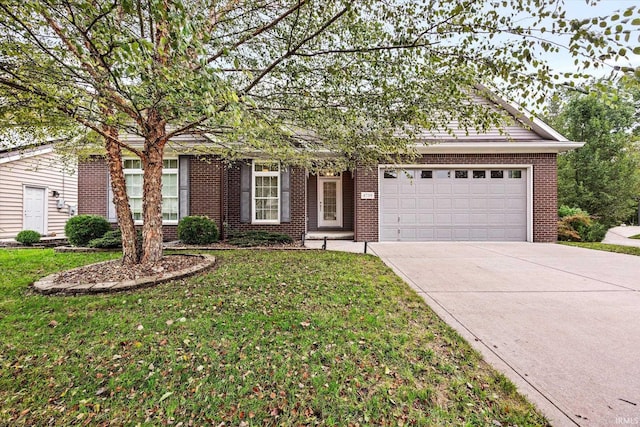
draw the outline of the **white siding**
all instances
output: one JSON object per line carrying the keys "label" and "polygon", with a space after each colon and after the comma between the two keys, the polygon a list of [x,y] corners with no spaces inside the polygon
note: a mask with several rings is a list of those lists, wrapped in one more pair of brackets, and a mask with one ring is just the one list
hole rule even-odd
{"label": "white siding", "polygon": [[505,118],[500,129],[494,127],[484,132],[479,132],[474,129],[469,129],[465,130],[456,120],[448,120],[448,127],[451,133],[444,129],[440,129],[429,132],[423,132],[416,136],[416,139],[427,142],[434,141],[447,141],[470,142],[468,143],[489,141],[496,142],[519,141],[540,141],[546,139],[528,127],[521,121],[512,115],[503,110],[493,102],[476,94],[471,98],[474,104],[482,105],[494,111],[503,111]]}
{"label": "white siding", "polygon": [[[70,216],[68,205],[77,206],[77,163],[70,164],[65,167],[62,158],[54,152],[51,152],[30,157],[26,157],[0,164],[0,238],[14,238],[23,228],[23,194],[25,186],[46,188],[47,214],[46,231],[48,235],[55,234],[59,236],[64,234],[64,227]],[[65,207],[57,210],[56,201],[52,194],[54,190],[60,192],[60,198],[65,199]]]}

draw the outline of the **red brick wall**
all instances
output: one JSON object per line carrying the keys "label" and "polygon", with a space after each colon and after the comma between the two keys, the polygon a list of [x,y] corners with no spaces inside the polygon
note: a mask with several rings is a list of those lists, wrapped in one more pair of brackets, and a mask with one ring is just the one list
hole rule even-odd
{"label": "red brick wall", "polygon": [[88,214],[99,215],[107,217],[108,213],[107,211],[108,189],[107,190],[109,172],[107,163],[105,158],[101,156],[92,156],[88,160],[79,162],[78,167],[78,214]]}
{"label": "red brick wall", "polygon": [[290,191],[291,213],[291,222],[278,224],[263,224],[257,225],[246,223],[240,223],[240,165],[227,167],[226,179],[227,183],[228,199],[226,217],[229,228],[233,231],[263,230],[288,234],[295,240],[299,240],[306,227],[306,170],[292,166],[290,173]]}
{"label": "red brick wall", "polygon": [[[534,177],[533,186],[533,237],[535,242],[555,242],[557,237],[557,173],[556,154],[548,153],[539,154],[442,154],[424,155],[411,163],[430,164],[512,164],[533,165],[533,173]],[[378,168],[370,169],[358,166],[355,177],[355,241],[378,241]],[[375,200],[360,200],[360,192],[375,192]]]}
{"label": "red brick wall", "polygon": [[189,172],[190,192],[189,215],[204,215],[215,221],[220,230],[222,227],[222,188],[223,166],[222,161],[211,156],[201,157],[190,157],[190,167]]}

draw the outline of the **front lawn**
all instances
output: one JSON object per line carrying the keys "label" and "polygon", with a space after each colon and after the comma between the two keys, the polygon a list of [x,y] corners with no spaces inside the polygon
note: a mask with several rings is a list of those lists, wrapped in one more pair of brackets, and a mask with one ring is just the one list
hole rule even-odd
{"label": "front lawn", "polygon": [[49,297],[33,294],[27,289],[30,282],[48,273],[118,256],[114,254],[56,254],[50,250],[0,251],[0,425],[165,425],[408,425],[545,425],[543,417],[515,391],[514,385],[491,368],[414,293],[377,258],[364,255],[309,251],[228,251],[213,253],[220,259],[217,270],[201,276],[129,293],[72,297]]}

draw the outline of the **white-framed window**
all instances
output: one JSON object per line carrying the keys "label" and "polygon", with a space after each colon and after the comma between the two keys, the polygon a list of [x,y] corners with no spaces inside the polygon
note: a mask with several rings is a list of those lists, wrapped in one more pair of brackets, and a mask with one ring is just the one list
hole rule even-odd
{"label": "white-framed window", "polygon": [[253,223],[267,223],[276,224],[280,222],[280,164],[277,162],[267,162],[254,160],[252,167],[252,201]]}
{"label": "white-framed window", "polygon": [[[162,208],[163,222],[172,223],[177,223],[178,219],[178,202],[179,198],[178,189],[178,159],[163,159],[162,184]],[[126,186],[133,217],[134,221],[141,223],[143,219],[142,199],[143,191],[143,173],[141,159],[124,159],[123,162]]]}

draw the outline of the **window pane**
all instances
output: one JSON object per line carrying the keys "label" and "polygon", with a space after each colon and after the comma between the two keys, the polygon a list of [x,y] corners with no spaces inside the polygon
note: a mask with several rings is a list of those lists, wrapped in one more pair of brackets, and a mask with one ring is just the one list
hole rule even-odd
{"label": "window pane", "polygon": [[476,179],[482,179],[486,178],[486,171],[482,170],[474,170],[473,173],[473,178]]}
{"label": "window pane", "polygon": [[142,197],[142,186],[143,178],[142,174],[125,174],[125,180],[126,184],[127,192],[129,196],[134,198],[138,197]]}
{"label": "window pane", "polygon": [[436,177],[440,179],[450,178],[451,174],[449,170],[439,170],[437,171],[436,172]]}
{"label": "window pane", "polygon": [[424,179],[429,179],[433,178],[433,171],[429,170],[422,170],[421,173],[421,178]]}
{"label": "window pane", "polygon": [[393,179],[397,178],[397,171],[393,170],[385,170],[384,173],[383,177],[386,179]]}
{"label": "window pane", "polygon": [[503,178],[504,176],[504,171],[500,170],[492,170],[491,173],[491,178]]}
{"label": "window pane", "polygon": [[177,196],[178,190],[178,178],[177,174],[163,174],[162,179],[162,193],[163,197],[173,197]]}
{"label": "window pane", "polygon": [[168,169],[177,169],[178,167],[178,160],[176,159],[167,159],[163,160],[163,168]]}
{"label": "window pane", "polygon": [[254,165],[254,171],[257,172],[278,172],[279,170],[279,163],[275,162],[255,162]]}
{"label": "window pane", "polygon": [[455,173],[455,178],[458,179],[464,179],[468,178],[468,171],[464,170],[456,170]]}
{"label": "window pane", "polygon": [[522,177],[522,171],[520,170],[510,170],[509,173],[509,178],[516,179],[521,179]]}
{"label": "window pane", "polygon": [[125,159],[123,162],[123,167],[126,169],[141,169],[141,161],[138,159]]}

